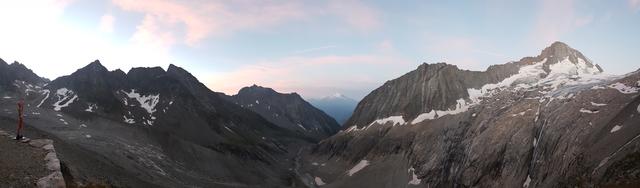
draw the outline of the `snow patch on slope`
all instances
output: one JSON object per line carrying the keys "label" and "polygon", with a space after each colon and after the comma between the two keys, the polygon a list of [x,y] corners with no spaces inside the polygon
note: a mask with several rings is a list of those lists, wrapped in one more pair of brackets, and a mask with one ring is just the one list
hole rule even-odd
{"label": "snow patch on slope", "polygon": [[139,103],[141,108],[143,108],[150,114],[154,113],[156,111],[155,107],[159,101],[159,94],[153,95],[142,95],[138,93],[136,93],[135,89],[131,89],[131,92],[127,92],[122,90],[122,92],[132,99],[136,99]]}
{"label": "snow patch on slope", "polygon": [[123,116],[124,122],[130,124],[134,124],[135,122],[135,120],[131,118],[126,117],[128,116]]}
{"label": "snow patch on slope", "polygon": [[347,172],[349,176],[351,176],[364,168],[370,164],[369,161],[365,160],[361,160],[360,162],[353,167]]}
{"label": "snow patch on slope", "polygon": [[315,177],[314,180],[316,184],[316,185],[321,186],[325,185],[326,183],[319,177]]}
{"label": "snow patch on slope", "polygon": [[526,188],[530,186],[531,180],[530,176],[528,174],[527,178],[523,184],[523,187]]}
{"label": "snow patch on slope", "polygon": [[623,127],[621,125],[617,125],[613,127],[610,131],[610,133],[613,133],[621,129]]}
{"label": "snow patch on slope", "polygon": [[408,172],[412,174],[411,175],[412,179],[408,182],[408,184],[413,185],[419,185],[421,183],[421,179],[419,179],[415,173],[415,169],[412,167],[408,169]]}
{"label": "snow patch on slope", "polygon": [[[62,108],[67,107],[77,99],[78,97],[79,96],[75,95],[73,91],[69,90],[66,88],[61,88],[57,90],[55,95],[57,96],[58,100],[58,101],[53,104],[55,112],[56,111],[60,111]],[[48,92],[47,95],[48,97]]]}
{"label": "snow patch on slope", "polygon": [[[155,108],[158,103],[160,99],[159,94],[153,95],[140,95],[142,94],[136,92],[135,89],[131,89],[131,92],[127,92],[123,90],[120,91],[125,94],[128,98],[133,99],[135,99],[139,103],[141,108],[145,109],[149,114],[151,120],[147,120],[144,118],[147,121],[143,121],[144,124],[149,126],[153,125],[154,121],[157,118],[152,114],[157,111],[156,110]],[[128,118],[125,117],[125,122],[130,123],[128,122],[132,122],[136,123],[133,121],[128,121]],[[125,105],[127,104],[126,100],[123,101],[125,101]]]}
{"label": "snow patch on slope", "polygon": [[41,100],[39,105],[38,103],[38,107],[39,109],[41,105],[42,107],[42,103],[49,98],[49,93],[50,93],[52,92],[47,89],[43,90],[42,91],[43,96],[44,94],[48,95],[42,99],[42,102]]}
{"label": "snow patch on slope", "polygon": [[298,123],[297,126],[306,131],[308,130],[305,128],[305,127]]}
{"label": "snow patch on slope", "polygon": [[92,103],[90,103],[89,105],[88,103],[88,108],[84,110],[87,112],[94,112],[95,109],[97,109],[97,105]]}
{"label": "snow patch on slope", "polygon": [[621,93],[626,94],[630,94],[637,93],[640,89],[640,88],[635,87],[627,86],[625,84],[619,82],[612,84],[607,87],[612,88],[617,90]]}
{"label": "snow patch on slope", "polygon": [[419,115],[412,121],[411,120],[411,124],[416,124],[421,122],[425,120],[428,120],[435,119],[437,114],[436,113],[433,109],[432,111],[431,111],[427,113],[423,113]]}
{"label": "snow patch on slope", "polygon": [[591,102],[591,105],[594,106],[605,106],[608,104],[604,104]]}
{"label": "snow patch on slope", "polygon": [[393,126],[398,125],[396,124],[403,125],[406,123],[402,116],[391,116],[386,118],[376,120],[370,124],[368,125],[370,126],[374,124],[378,124],[382,125],[391,122]]}
{"label": "snow patch on slope", "polygon": [[597,110],[590,110],[582,108],[579,110],[581,113],[585,113],[594,114],[600,112]]}

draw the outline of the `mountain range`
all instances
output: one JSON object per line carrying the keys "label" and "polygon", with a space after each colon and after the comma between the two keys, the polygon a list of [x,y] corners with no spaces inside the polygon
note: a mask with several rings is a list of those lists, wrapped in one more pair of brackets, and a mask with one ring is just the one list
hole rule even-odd
{"label": "mountain range", "polygon": [[[260,92],[264,104],[269,104],[277,113],[291,121],[275,121],[269,116],[264,116],[250,108],[235,104],[226,98],[243,99],[245,91],[234,97],[221,95],[210,90],[184,69],[170,64],[167,70],[157,67],[132,69],[126,73],[120,70],[108,71],[99,61],[95,61],[67,76],[63,76],[49,82],[41,79],[23,79],[22,75],[38,78],[28,69],[15,63],[0,72],[21,74],[3,74],[4,78],[11,81],[15,92],[5,92],[2,106],[6,109],[12,109],[17,99],[25,96],[27,105],[27,125],[56,140],[60,160],[64,163],[65,175],[68,185],[82,185],[96,182],[118,187],[175,187],[188,186],[205,187],[213,185],[217,187],[295,185],[300,183],[290,169],[298,147],[313,143],[336,132],[340,128],[334,120],[305,102],[297,95],[287,95],[274,92],[267,96]],[[299,123],[310,131],[290,130],[291,122]],[[5,109],[4,118],[15,119],[10,111]]]}
{"label": "mountain range", "polygon": [[[18,62],[10,64],[0,60],[0,121],[15,122],[15,103],[23,97],[26,103],[26,136],[32,138],[45,137],[53,140],[67,185],[74,187],[93,185],[112,187],[599,187],[640,186],[640,96],[640,70],[621,75],[610,75],[580,52],[561,42],[555,42],[535,56],[491,66],[484,71],[468,71],[446,63],[421,64],[416,69],[385,83],[357,102],[342,95],[307,101],[296,93],[280,93],[270,88],[255,85],[243,88],[235,96],[212,91],[186,70],[177,66],[133,68],[127,72],[118,69],[110,71],[97,60],[69,75],[50,80],[40,77]],[[0,129],[14,130],[14,124],[2,123]]]}
{"label": "mountain range", "polygon": [[619,76],[604,74],[602,69],[576,50],[561,42],[556,42],[534,57],[525,57],[518,61],[492,66],[485,71],[467,71],[446,63],[423,64],[413,71],[387,82],[366,96],[358,105],[354,113],[339,133],[324,140],[304,153],[302,171],[307,173],[307,181],[326,187],[594,187],[638,186],[640,164],[638,160],[640,125],[640,70]]}

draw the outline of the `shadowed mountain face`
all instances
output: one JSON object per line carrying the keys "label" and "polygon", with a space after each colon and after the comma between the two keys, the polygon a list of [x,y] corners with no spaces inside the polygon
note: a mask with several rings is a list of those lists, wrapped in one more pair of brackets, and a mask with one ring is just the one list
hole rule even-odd
{"label": "shadowed mountain face", "polygon": [[[44,87],[31,89],[32,99],[28,101],[28,124],[59,139],[61,143],[70,147],[61,147],[61,159],[67,166],[69,176],[78,182],[96,181],[115,186],[146,186],[187,187],[194,186],[205,187],[214,185],[218,187],[299,185],[294,173],[288,170],[293,165],[292,160],[298,148],[313,141],[313,137],[280,127],[252,111],[230,102],[211,91],[184,69],[171,65],[166,72],[159,67],[149,68],[133,68],[127,74],[120,70],[109,71],[96,61],[69,75],[53,80]],[[10,100],[4,100],[2,104],[8,108],[16,104]],[[103,170],[94,170],[93,165],[103,168]]]}
{"label": "shadowed mountain face", "polygon": [[353,115],[338,134],[322,141],[310,151],[305,153],[301,169],[317,185],[324,187],[563,187],[639,185],[635,175],[639,170],[638,159],[640,127],[634,126],[640,124],[640,71],[621,76],[605,75],[600,67],[593,64],[579,52],[557,41],[536,57],[526,57],[519,61],[490,67],[485,71],[467,71],[444,63],[420,65],[417,69],[386,83],[372,92],[359,103]]}
{"label": "shadowed mountain face", "polygon": [[336,94],[334,95],[325,97],[318,99],[310,99],[309,102],[329,115],[336,119],[339,124],[343,125],[352,114],[358,102],[358,101],[347,97],[341,94]]}
{"label": "shadowed mountain face", "polygon": [[253,86],[242,88],[237,95],[229,96],[222,96],[242,107],[251,110],[257,113],[274,124],[286,129],[320,140],[334,134],[340,129],[340,125],[331,117],[313,106],[296,93],[287,94],[279,93],[270,88],[253,85]]}
{"label": "shadowed mountain face", "polygon": [[19,91],[17,87],[20,87],[13,82],[16,80],[23,81],[32,85],[32,87],[41,86],[49,80],[40,77],[34,73],[29,69],[23,65],[17,62],[14,62],[8,65],[4,60],[0,59],[0,92],[15,92]]}

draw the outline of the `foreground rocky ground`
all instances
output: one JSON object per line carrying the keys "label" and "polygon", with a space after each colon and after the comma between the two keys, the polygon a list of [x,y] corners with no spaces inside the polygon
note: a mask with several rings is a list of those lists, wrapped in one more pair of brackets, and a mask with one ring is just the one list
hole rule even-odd
{"label": "foreground rocky ground", "polygon": [[3,152],[0,153],[0,179],[0,184],[4,187],[27,187],[50,188],[62,188],[66,187],[61,170],[60,162],[55,151],[52,140],[48,139],[33,139],[25,138],[21,140],[14,140],[15,135],[0,129],[0,148]]}
{"label": "foreground rocky ground", "polygon": [[35,187],[38,179],[47,175],[47,170],[43,159],[45,156],[45,151],[38,148],[29,147],[28,144],[9,139],[7,136],[1,136],[0,141],[0,165],[0,185],[7,187]]}

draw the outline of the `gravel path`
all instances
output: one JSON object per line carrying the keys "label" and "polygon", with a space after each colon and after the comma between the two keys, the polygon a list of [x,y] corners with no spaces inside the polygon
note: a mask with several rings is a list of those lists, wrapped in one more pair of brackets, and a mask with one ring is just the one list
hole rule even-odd
{"label": "gravel path", "polygon": [[39,148],[30,147],[28,144],[19,142],[11,139],[5,136],[0,136],[0,170],[0,184],[4,187],[36,187],[37,180],[42,177],[47,176],[49,172],[46,168],[44,159],[46,152]]}

